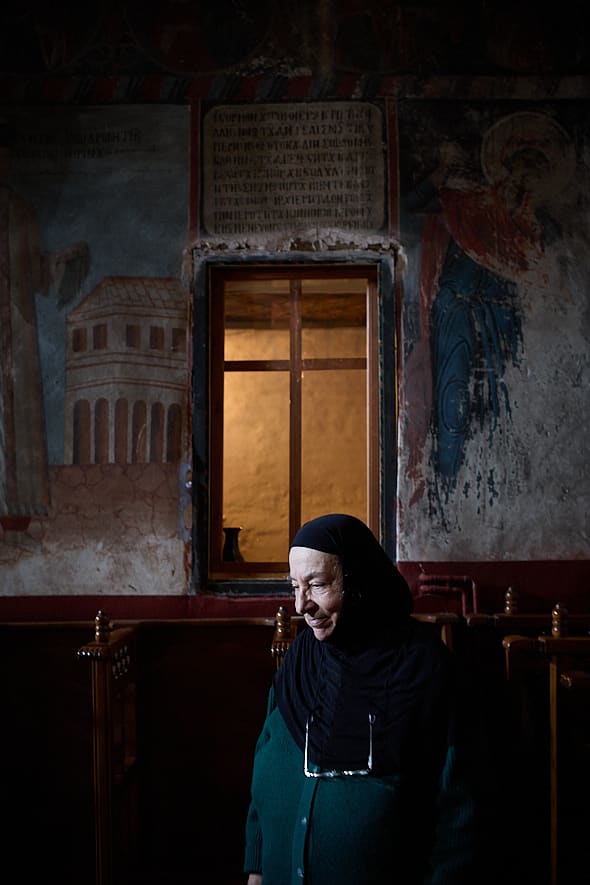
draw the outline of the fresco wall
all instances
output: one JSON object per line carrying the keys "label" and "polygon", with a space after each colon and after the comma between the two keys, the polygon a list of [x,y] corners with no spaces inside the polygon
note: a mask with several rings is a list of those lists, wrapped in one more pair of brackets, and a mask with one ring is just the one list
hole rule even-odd
{"label": "fresco wall", "polygon": [[588,187],[588,106],[581,104],[443,102],[399,105],[402,206],[401,237],[408,260],[402,287],[404,373],[400,417],[400,558],[434,560],[587,558],[589,550],[588,507],[590,488],[587,435],[590,379],[590,313],[588,253],[589,192]]}
{"label": "fresco wall", "polygon": [[2,592],[7,595],[105,592],[166,593],[183,592],[183,544],[178,531],[178,475],[187,447],[188,399],[188,298],[179,278],[187,231],[188,110],[181,107],[142,108],[125,106],[113,108],[58,109],[7,109],[3,115],[3,246],[6,271],[1,290],[2,330],[2,381],[0,501]]}
{"label": "fresco wall", "polygon": [[[222,217],[232,193],[227,186],[204,208],[201,139],[206,109],[233,105],[330,107],[344,102],[380,121],[371,131],[386,156],[382,238],[398,248],[396,291],[399,325],[399,436],[384,443],[397,448],[397,545],[401,564],[470,563],[500,575],[500,563],[577,562],[588,562],[588,202],[590,54],[579,3],[543,10],[531,4],[347,2],[161,3],[29,5],[18,13],[1,12],[0,113],[2,176],[0,211],[1,267],[14,266],[0,281],[1,406],[0,421],[0,596],[169,596],[186,594],[191,570],[184,517],[191,508],[185,480],[189,466],[190,298],[181,277],[184,248],[195,239],[195,220],[202,216],[223,242]],[[345,183],[352,212],[375,196],[365,176],[362,195]],[[285,196],[268,192],[280,214]],[[356,230],[348,223],[345,233],[354,251]],[[292,236],[292,213],[278,239]]]}
{"label": "fresco wall", "polygon": [[[8,243],[27,243],[20,274],[33,251],[40,278],[4,290],[3,310],[11,300],[9,322],[3,324],[3,488],[0,543],[4,594],[125,592],[155,594],[183,593],[190,567],[179,522],[181,468],[186,461],[190,386],[188,297],[179,280],[188,222],[188,113],[186,108],[125,108],[10,112],[6,117],[14,134],[9,190],[15,203],[7,230]],[[404,258],[398,277],[401,341],[398,556],[401,561],[587,558],[588,479],[586,426],[589,380],[587,246],[588,122],[579,105],[439,102],[397,103],[399,174],[391,180],[392,204],[400,206],[399,242]]]}

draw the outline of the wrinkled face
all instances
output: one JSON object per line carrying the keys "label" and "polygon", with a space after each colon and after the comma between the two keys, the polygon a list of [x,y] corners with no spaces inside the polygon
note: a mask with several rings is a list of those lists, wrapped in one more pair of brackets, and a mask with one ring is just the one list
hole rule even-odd
{"label": "wrinkled face", "polygon": [[343,577],[342,568],[339,558],[335,555],[303,547],[292,547],[289,555],[290,579],[295,597],[295,607],[298,614],[304,615],[305,620],[314,633],[316,639],[323,641],[334,631],[342,610],[343,600]]}

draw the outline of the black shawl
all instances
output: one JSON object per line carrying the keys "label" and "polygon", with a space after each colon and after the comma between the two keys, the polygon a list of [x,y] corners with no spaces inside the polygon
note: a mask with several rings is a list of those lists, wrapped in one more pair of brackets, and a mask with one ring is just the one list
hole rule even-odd
{"label": "black shawl", "polygon": [[278,706],[297,745],[304,748],[306,725],[309,721],[309,753],[311,761],[323,769],[352,770],[366,769],[369,743],[369,715],[373,716],[373,757],[375,774],[394,774],[418,767],[439,773],[447,743],[449,684],[449,660],[446,648],[428,626],[422,625],[410,617],[412,602],[408,585],[366,525],[354,517],[333,513],[308,522],[297,533],[291,546],[307,547],[340,556],[344,575],[344,601],[341,615],[332,634],[320,643],[309,629],[303,629],[292,644],[274,682]]}

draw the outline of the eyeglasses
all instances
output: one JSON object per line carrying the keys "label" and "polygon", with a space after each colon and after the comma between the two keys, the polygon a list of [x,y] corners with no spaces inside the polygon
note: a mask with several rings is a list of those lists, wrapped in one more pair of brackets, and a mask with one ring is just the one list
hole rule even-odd
{"label": "eyeglasses", "polygon": [[368,713],[369,735],[369,747],[368,752],[367,767],[363,769],[351,770],[327,769],[329,770],[315,769],[310,769],[308,762],[309,732],[310,723],[313,722],[313,715],[306,721],[304,754],[304,776],[311,778],[331,778],[345,776],[365,776],[371,774],[373,767],[373,727],[376,718],[374,714]]}

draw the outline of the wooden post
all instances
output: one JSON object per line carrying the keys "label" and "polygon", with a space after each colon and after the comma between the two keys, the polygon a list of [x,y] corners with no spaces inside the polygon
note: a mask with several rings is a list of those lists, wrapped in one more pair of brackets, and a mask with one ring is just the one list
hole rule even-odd
{"label": "wooden post", "polygon": [[549,709],[550,767],[550,877],[551,885],[557,885],[558,881],[558,751],[558,710],[559,696],[558,692],[559,668],[557,655],[551,655],[549,663]]}
{"label": "wooden post", "polygon": [[278,670],[282,662],[288,648],[293,638],[291,626],[291,619],[286,607],[280,605],[275,618],[275,630],[273,637],[271,648],[271,654],[275,660],[276,669]]}
{"label": "wooden post", "polygon": [[[135,632],[133,628],[113,630],[108,618],[103,611],[99,611],[95,619],[95,640],[77,650],[79,659],[89,661],[91,666],[93,729],[93,779],[95,826],[95,885],[113,885],[113,789],[115,778],[114,752],[115,748],[115,725],[121,731],[121,719],[126,716],[123,706],[125,700],[121,692],[120,684],[128,679],[132,662],[131,641]],[[117,760],[116,768],[122,770],[134,763],[135,733],[132,734],[132,750],[124,746],[116,748],[123,757],[121,761]],[[115,712],[114,707],[115,699],[119,702]]]}
{"label": "wooden post", "polygon": [[[551,885],[558,885],[559,869],[559,753],[559,694],[560,662],[557,654],[551,654],[549,661],[549,725],[550,751],[550,876]],[[566,636],[568,631],[568,610],[558,603],[552,608],[551,631],[552,638],[559,639]]]}

